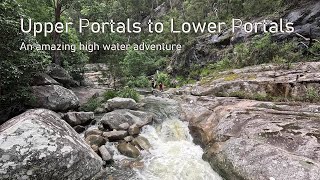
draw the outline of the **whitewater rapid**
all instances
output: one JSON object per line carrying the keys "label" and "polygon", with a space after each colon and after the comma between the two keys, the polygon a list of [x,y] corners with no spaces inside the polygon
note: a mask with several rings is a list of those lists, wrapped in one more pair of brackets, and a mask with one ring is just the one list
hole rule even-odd
{"label": "whitewater rapid", "polygon": [[143,157],[144,169],[136,169],[139,179],[150,180],[223,180],[211,167],[210,164],[202,159],[203,151],[201,147],[196,145],[192,142],[192,138],[189,132],[188,123],[177,120],[168,120],[164,122],[156,127],[150,125],[143,127],[141,135],[142,136],[148,139],[152,147],[149,151],[143,151],[142,155]]}

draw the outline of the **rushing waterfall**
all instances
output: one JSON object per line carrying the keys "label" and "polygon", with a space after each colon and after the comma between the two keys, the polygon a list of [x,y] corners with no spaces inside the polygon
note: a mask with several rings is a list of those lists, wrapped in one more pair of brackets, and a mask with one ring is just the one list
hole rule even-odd
{"label": "rushing waterfall", "polygon": [[149,140],[152,146],[152,148],[148,151],[143,152],[142,157],[143,155],[144,168],[137,170],[139,178],[147,180],[223,180],[215,171],[214,173],[209,164],[202,159],[203,150],[192,142],[192,138],[189,133],[188,124],[179,120],[168,120],[156,127],[150,126],[146,126],[143,128],[141,136],[143,136]]}

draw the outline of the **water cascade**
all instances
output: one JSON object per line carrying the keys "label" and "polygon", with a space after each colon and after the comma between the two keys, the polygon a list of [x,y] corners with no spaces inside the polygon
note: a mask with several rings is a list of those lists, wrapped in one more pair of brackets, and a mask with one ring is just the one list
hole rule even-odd
{"label": "water cascade", "polygon": [[202,158],[203,151],[200,146],[195,145],[192,141],[192,138],[189,132],[188,124],[179,120],[168,120],[155,127],[150,125],[143,128],[141,136],[143,136],[148,139],[152,146],[152,147],[148,152],[144,151],[142,155],[143,156],[144,168],[136,170],[139,178],[147,180],[151,179],[155,180],[223,180],[216,172],[214,172],[211,168],[208,162],[204,161]]}

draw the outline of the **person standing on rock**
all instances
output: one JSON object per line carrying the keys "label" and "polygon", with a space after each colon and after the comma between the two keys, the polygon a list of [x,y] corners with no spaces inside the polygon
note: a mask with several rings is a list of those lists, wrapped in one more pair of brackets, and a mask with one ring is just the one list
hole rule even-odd
{"label": "person standing on rock", "polygon": [[163,91],[163,83],[161,81],[159,84],[159,89],[162,93]]}
{"label": "person standing on rock", "polygon": [[154,90],[157,86],[156,81],[155,82],[154,78],[152,78],[151,82],[151,86]]}

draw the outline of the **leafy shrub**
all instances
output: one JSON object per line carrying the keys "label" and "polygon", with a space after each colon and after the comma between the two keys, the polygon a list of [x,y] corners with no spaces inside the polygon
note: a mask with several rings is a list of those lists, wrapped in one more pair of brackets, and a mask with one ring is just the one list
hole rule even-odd
{"label": "leafy shrub", "polygon": [[118,95],[118,97],[126,98],[130,98],[135,100],[137,103],[139,100],[139,93],[135,90],[131,88],[127,87],[125,87],[125,88],[119,91],[117,95]]}
{"label": "leafy shrub", "polygon": [[170,84],[170,77],[167,73],[161,72],[157,74],[156,77],[157,84],[163,83],[165,86],[169,86]]}
{"label": "leafy shrub", "polygon": [[37,43],[32,36],[20,32],[20,28],[19,24],[20,18],[24,16],[21,12],[19,5],[13,0],[5,0],[0,3],[0,42],[0,55],[1,59],[0,64],[0,106],[2,110],[17,105],[23,105],[32,98],[30,94],[30,84],[33,76],[37,73],[43,71],[45,67],[50,61],[50,57],[45,52],[36,50],[28,51],[20,50],[21,43],[36,45]]}
{"label": "leafy shrub", "polygon": [[128,82],[125,84],[131,88],[144,88],[151,87],[151,81],[149,81],[149,79],[145,76],[137,76],[139,77],[133,78],[134,77],[129,78]]}
{"label": "leafy shrub", "polygon": [[318,41],[314,43],[310,49],[310,51],[313,55],[320,56],[320,41],[319,43]]}
{"label": "leafy shrub", "polygon": [[113,98],[117,97],[118,93],[117,91],[113,90],[106,90],[108,91],[104,92],[103,97],[104,97],[104,101],[106,101]]}
{"label": "leafy shrub", "polygon": [[289,68],[292,62],[298,61],[301,57],[301,52],[295,50],[295,45],[290,42],[285,42],[279,45],[272,41],[270,33],[266,35],[254,38],[251,42],[242,43],[235,46],[232,53],[227,53],[222,60],[218,61],[215,63],[209,65],[201,71],[201,77],[211,76],[220,77],[218,73],[226,70],[236,68],[240,68],[248,66],[256,65],[273,62],[281,65],[285,65],[286,68]]}
{"label": "leafy shrub", "polygon": [[311,87],[312,88],[308,88],[305,95],[304,100],[304,101],[311,102],[318,102],[320,101],[320,97],[319,93],[315,88]]}
{"label": "leafy shrub", "polygon": [[91,98],[88,102],[80,107],[81,112],[82,111],[89,112],[94,112],[97,108],[101,106],[102,102],[102,101],[97,98]]}

